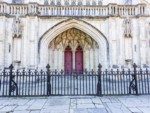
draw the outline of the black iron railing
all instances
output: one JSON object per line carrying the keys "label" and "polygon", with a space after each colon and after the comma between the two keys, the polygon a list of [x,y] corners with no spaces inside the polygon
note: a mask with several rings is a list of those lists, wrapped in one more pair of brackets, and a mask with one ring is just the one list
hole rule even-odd
{"label": "black iron railing", "polygon": [[98,71],[96,72],[92,71],[76,72],[75,71],[71,72],[57,71],[51,71],[49,65],[46,66],[46,71],[40,70],[41,71],[35,70],[14,70],[12,65],[11,64],[9,68],[5,68],[0,74],[0,96],[4,97],[17,96],[42,96],[71,95],[71,96],[78,95],[95,95],[99,96],[108,95],[125,95],[134,94],[132,95],[150,94],[150,71],[147,69],[142,70],[137,68],[136,64],[134,64],[132,70],[128,69],[128,70],[123,69],[121,70],[117,69],[117,70],[110,69],[112,70],[102,70],[102,66],[100,64],[98,67]]}

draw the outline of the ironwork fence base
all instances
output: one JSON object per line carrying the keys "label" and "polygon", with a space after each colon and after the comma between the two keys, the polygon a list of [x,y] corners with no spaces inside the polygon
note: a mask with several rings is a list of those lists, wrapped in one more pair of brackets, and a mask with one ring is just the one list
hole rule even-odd
{"label": "ironwork fence base", "polygon": [[133,70],[117,70],[107,70],[107,69],[102,71],[102,67],[100,64],[98,67],[98,71],[96,72],[92,71],[76,72],[67,73],[62,71],[59,72],[55,70],[56,71],[51,71],[49,65],[46,66],[47,71],[39,70],[41,71],[35,70],[16,70],[18,71],[13,70],[13,65],[9,65],[11,66],[9,68],[5,68],[3,72],[1,73],[0,74],[0,96],[4,97],[6,96],[10,97],[11,96],[49,96],[62,95],[60,96],[66,95],[70,96],[79,95],[77,96],[84,95],[82,96],[91,95],[99,96],[108,95],[128,95],[130,94],[135,95],[146,94],[150,94],[150,72],[147,68],[146,70],[138,69],[137,68],[136,64],[133,65]]}

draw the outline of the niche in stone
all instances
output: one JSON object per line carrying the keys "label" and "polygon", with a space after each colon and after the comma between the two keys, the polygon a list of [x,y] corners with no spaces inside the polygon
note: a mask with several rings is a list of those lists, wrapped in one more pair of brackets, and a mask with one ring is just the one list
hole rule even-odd
{"label": "niche in stone", "polygon": [[18,14],[15,19],[13,21],[13,28],[12,26],[13,30],[12,29],[13,33],[12,31],[13,41],[13,62],[19,64],[17,63],[21,63],[21,52],[22,44],[21,46],[22,38],[23,24],[22,24],[20,19]]}
{"label": "niche in stone", "polygon": [[132,24],[131,19],[127,18],[124,20],[124,37],[132,37]]}

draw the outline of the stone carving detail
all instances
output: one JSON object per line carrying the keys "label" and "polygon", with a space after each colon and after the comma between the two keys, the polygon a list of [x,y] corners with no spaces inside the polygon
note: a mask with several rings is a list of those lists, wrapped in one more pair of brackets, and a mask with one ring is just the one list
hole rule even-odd
{"label": "stone carving detail", "polygon": [[127,18],[124,20],[124,37],[132,37],[132,24],[131,19]]}
{"label": "stone carving detail", "polygon": [[70,29],[64,32],[58,36],[50,43],[49,47],[54,49],[61,45],[64,49],[69,45],[72,49],[76,49],[76,47],[80,46],[85,49],[90,47],[91,48],[98,48],[98,46],[96,45],[98,45],[90,36],[83,32],[75,28],[71,28],[73,29]]}
{"label": "stone carving detail", "polygon": [[23,25],[22,24],[18,14],[17,15],[14,19],[13,26],[13,35],[12,33],[13,39],[13,59],[14,63],[18,63],[17,64],[21,62],[21,51],[22,45],[21,47],[22,37]]}
{"label": "stone carving detail", "polygon": [[22,35],[23,26],[19,17],[19,15],[17,15],[15,19],[14,17],[13,28],[13,37],[21,37]]}
{"label": "stone carving detail", "polygon": [[77,47],[81,47],[83,51],[84,63],[84,69],[94,69],[96,71],[98,63],[97,61],[99,56],[99,48],[98,43],[87,34],[80,30],[75,28],[71,28],[63,32],[57,36],[56,37],[56,38],[51,41],[49,45],[49,63],[52,67],[50,68],[53,70],[57,69],[59,70],[64,69],[64,52],[67,46],[69,46],[71,49],[73,57],[72,58],[73,65],[73,69],[75,69],[75,54]]}

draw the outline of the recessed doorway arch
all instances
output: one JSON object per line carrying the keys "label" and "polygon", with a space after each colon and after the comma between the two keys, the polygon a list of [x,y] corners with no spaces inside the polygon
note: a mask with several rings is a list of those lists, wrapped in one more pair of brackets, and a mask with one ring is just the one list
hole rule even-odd
{"label": "recessed doorway arch", "polygon": [[[83,73],[83,69],[92,69],[96,70],[96,66],[98,65],[98,60],[99,54],[98,56],[99,48],[99,47],[96,41],[94,40],[87,34],[78,29],[74,28],[72,28],[60,34],[54,39],[50,42],[49,47],[49,61],[52,70],[58,69],[60,70],[62,69],[66,71],[64,72],[72,72],[73,70],[79,72]],[[97,59],[97,61],[93,61]],[[95,57],[97,58],[94,58]]]}
{"label": "recessed doorway arch", "polygon": [[[83,32],[89,36],[96,42],[99,48],[97,53],[95,54],[98,54],[97,63],[101,63],[104,67],[108,65],[109,63],[109,44],[106,37],[97,29],[93,26],[86,22],[81,20],[72,19],[68,19],[68,20],[63,21],[59,23],[53,27],[51,28],[45,33],[43,35],[40,39],[38,45],[39,61],[39,65],[43,67],[48,63],[49,63],[49,44],[58,36],[62,33],[72,28],[75,28]],[[90,47],[89,45],[89,52],[93,53],[93,47]],[[60,44],[59,46],[61,46]],[[63,66],[62,67],[63,69]]]}

